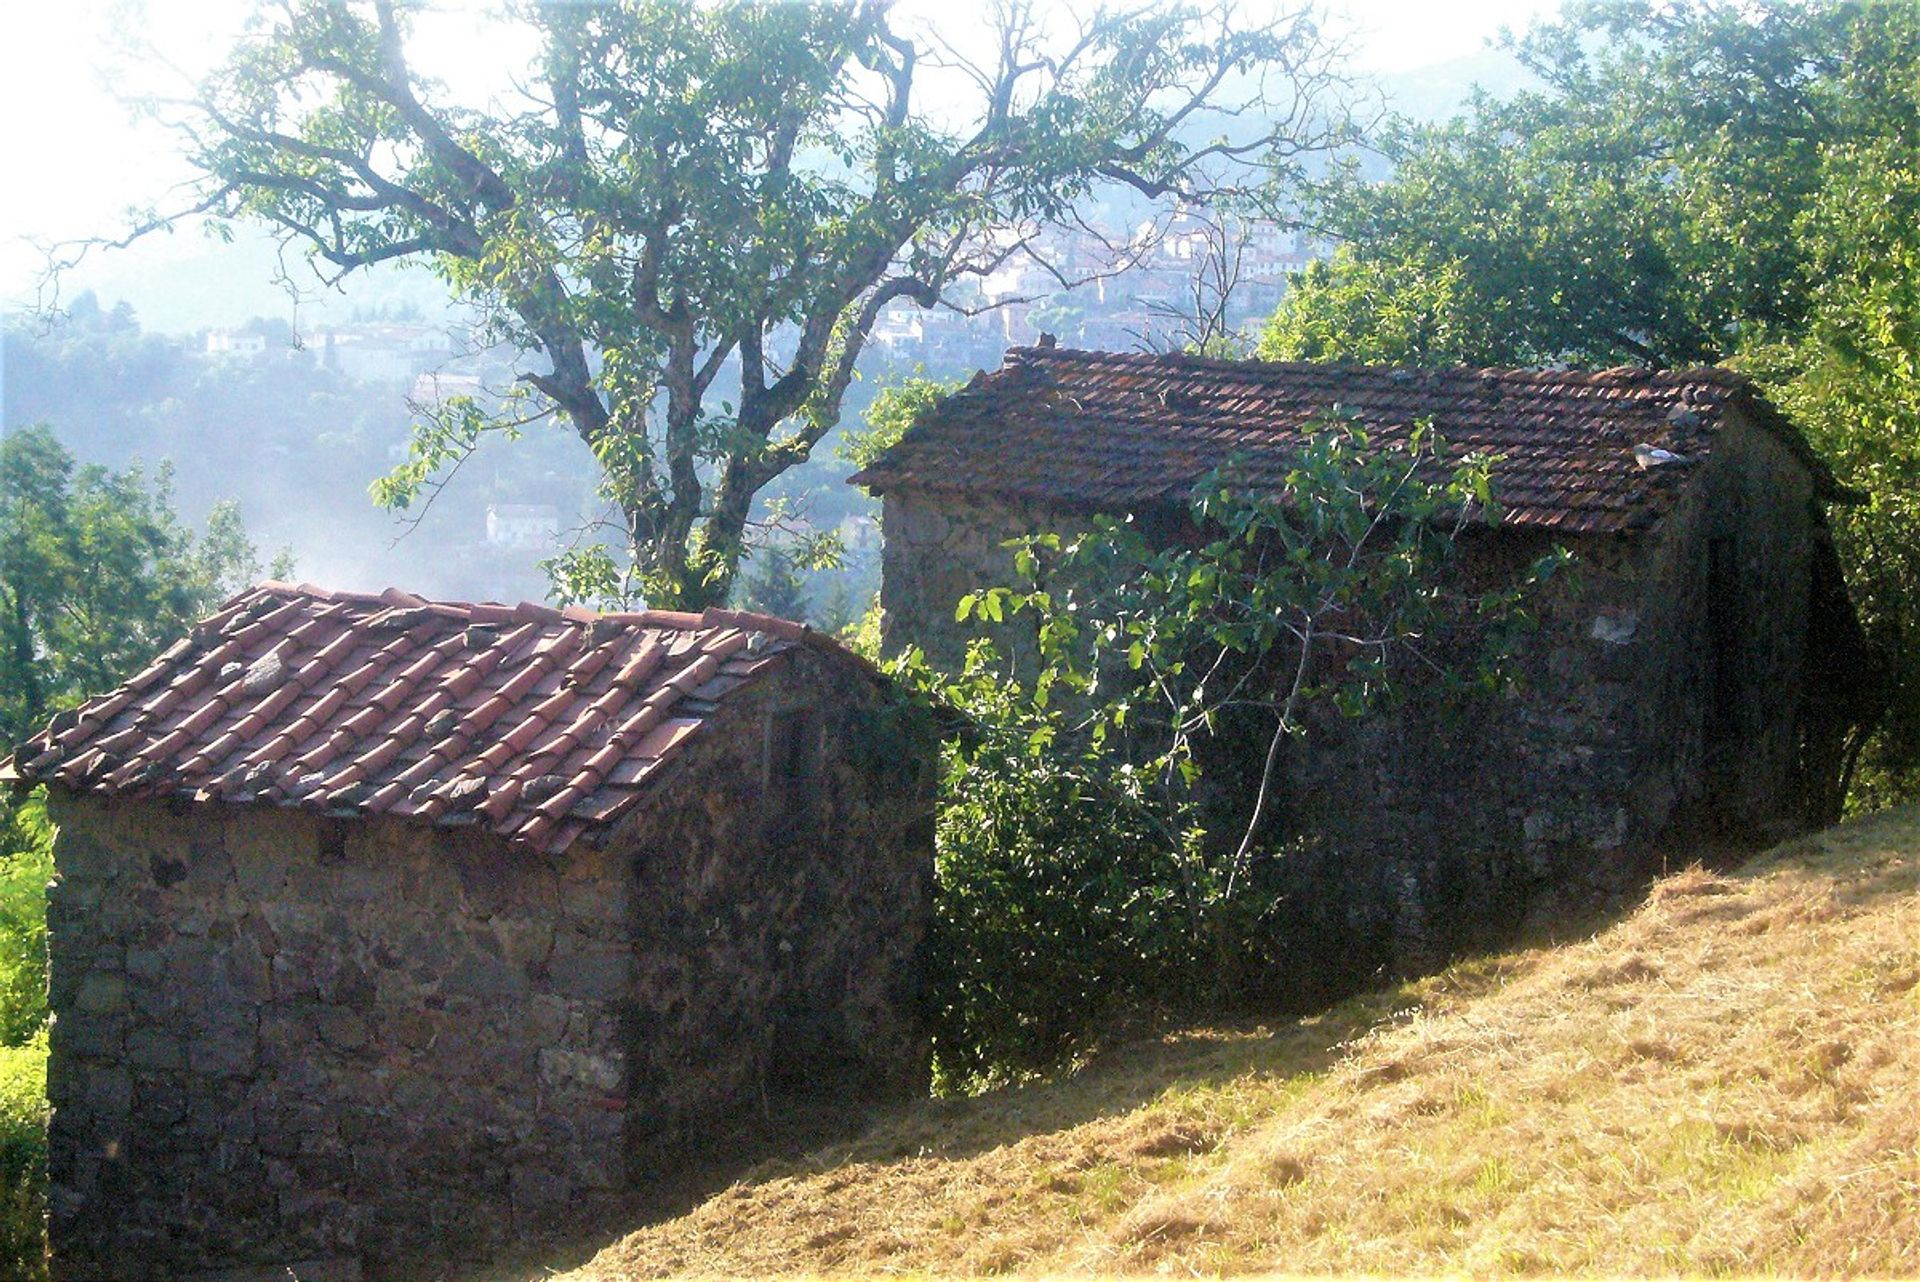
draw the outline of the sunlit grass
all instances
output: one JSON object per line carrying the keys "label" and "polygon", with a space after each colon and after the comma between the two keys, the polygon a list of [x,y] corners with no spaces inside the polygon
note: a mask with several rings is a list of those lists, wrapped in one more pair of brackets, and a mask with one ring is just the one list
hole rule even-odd
{"label": "sunlit grass", "polygon": [[1920,811],[1866,819],[1781,849],[1730,876],[1690,868],[1657,884],[1640,910],[1584,939],[1468,960],[1431,979],[1361,996],[1310,1020],[1189,1032],[1121,1049],[1064,1081],[914,1108],[851,1145],[759,1173],[683,1217],[634,1234],[577,1276],[582,1282],[664,1275],[1295,1274],[1920,1275]]}

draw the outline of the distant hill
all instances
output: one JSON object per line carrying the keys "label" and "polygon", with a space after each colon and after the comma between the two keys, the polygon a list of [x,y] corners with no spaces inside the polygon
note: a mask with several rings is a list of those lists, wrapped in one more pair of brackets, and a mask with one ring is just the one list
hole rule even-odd
{"label": "distant hill", "polygon": [[1443,121],[1461,112],[1475,86],[1499,99],[1536,84],[1535,79],[1510,53],[1491,47],[1480,52],[1385,77],[1381,82],[1389,108],[1416,120]]}
{"label": "distant hill", "polygon": [[[175,233],[153,235],[124,249],[99,251],[90,255],[61,282],[59,299],[69,299],[89,289],[108,304],[129,303],[144,329],[163,334],[191,334],[208,328],[237,327],[256,317],[282,318],[302,329],[347,322],[356,315],[410,308],[428,320],[445,321],[455,315],[444,284],[423,267],[386,266],[357,274],[339,289],[324,289],[298,249],[282,253],[263,229],[241,227],[230,244],[187,227]],[[0,311],[25,312],[36,303],[36,295],[23,281],[9,298],[0,298]],[[297,286],[302,296],[297,305],[279,279],[284,275]],[[79,231],[113,232],[113,226]]]}
{"label": "distant hill", "polygon": [[1861,820],[1778,849],[1729,875],[1689,868],[1659,882],[1639,909],[1590,936],[1461,963],[1435,978],[1359,998],[1315,1018],[1263,1027],[1196,1030],[1121,1050],[1060,1083],[911,1108],[852,1144],[760,1170],[686,1214],[632,1234],[568,1280],[610,1282],[653,1276],[1139,1273],[1734,1275],[1920,1276],[1920,810]]}

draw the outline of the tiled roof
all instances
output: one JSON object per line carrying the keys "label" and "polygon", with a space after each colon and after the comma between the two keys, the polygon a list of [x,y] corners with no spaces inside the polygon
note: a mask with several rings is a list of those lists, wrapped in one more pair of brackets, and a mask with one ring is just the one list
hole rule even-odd
{"label": "tiled roof", "polygon": [[730,694],[786,662],[787,652],[808,643],[833,652],[863,673],[865,662],[798,624],[737,612],[596,614],[583,609],[430,602],[395,589],[374,597],[269,581],[234,598],[121,688],[62,714],[14,755],[16,776],[90,792],[269,802],[337,815],[395,815],[450,825],[477,823],[536,851],[558,852],[589,828],[612,823],[629,809]]}
{"label": "tiled roof", "polygon": [[1794,450],[1829,497],[1844,496],[1794,428],[1742,376],[1715,367],[1662,373],[1629,368],[1597,372],[1401,368],[1303,363],[1238,362],[1189,356],[1088,352],[1045,346],[1011,349],[1001,370],[983,375],[921,417],[900,442],[852,479],[876,492],[908,487],[1041,499],[1104,511],[1184,501],[1200,478],[1233,459],[1252,486],[1278,493],[1302,438],[1330,416],[1351,418],[1380,446],[1403,441],[1414,423],[1429,419],[1452,460],[1471,452],[1493,455],[1492,483],[1506,525],[1589,533],[1643,529],[1662,514],[1692,469],[1682,464],[1640,470],[1632,447],[1644,443],[1698,460],[1710,453],[1728,407],[1737,406]]}

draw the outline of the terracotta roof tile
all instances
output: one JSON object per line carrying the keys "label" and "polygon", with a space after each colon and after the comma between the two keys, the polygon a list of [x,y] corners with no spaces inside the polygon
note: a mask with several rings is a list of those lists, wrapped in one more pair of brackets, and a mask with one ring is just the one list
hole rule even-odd
{"label": "terracotta roof tile", "polygon": [[1783,440],[1808,467],[1825,498],[1849,498],[1789,422],[1741,376],[1715,367],[1671,372],[1622,369],[1597,372],[1440,369],[1228,361],[1182,355],[1114,354],[1037,347],[1011,349],[1001,370],[981,376],[922,416],[901,441],[852,479],[876,492],[910,488],[1004,495],[1109,511],[1183,501],[1207,473],[1233,461],[1255,490],[1280,492],[1299,445],[1320,423],[1336,417],[1352,419],[1382,446],[1403,441],[1415,423],[1430,421],[1452,460],[1474,452],[1494,455],[1493,487],[1507,525],[1587,533],[1638,530],[1658,519],[1684,484],[1687,466],[1641,471],[1631,451],[1642,442],[1696,458],[1710,453],[1728,406],[1737,407]]}
{"label": "terracotta roof tile", "polygon": [[802,643],[831,651],[859,672],[875,675],[864,662],[796,623],[730,611],[597,614],[582,609],[431,602],[395,589],[376,596],[270,582],[234,598],[121,688],[63,714],[21,747],[12,763],[19,776],[90,792],[185,796],[238,803],[266,800],[331,814],[395,814],[446,824],[481,821],[517,845],[553,852],[625,813],[732,692],[753,682]]}

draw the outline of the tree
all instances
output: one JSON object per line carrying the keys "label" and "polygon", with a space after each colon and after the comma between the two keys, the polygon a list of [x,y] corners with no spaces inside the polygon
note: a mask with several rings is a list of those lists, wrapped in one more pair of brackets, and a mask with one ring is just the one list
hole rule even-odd
{"label": "tree", "polygon": [[1876,711],[1848,740],[1839,780],[1842,790],[1859,779],[1856,804],[1884,804],[1920,793],[1920,79],[1909,83],[1915,117],[1904,137],[1885,137],[1830,151],[1823,159],[1824,190],[1800,223],[1812,244],[1814,285],[1809,321],[1800,333],[1752,345],[1739,362],[1767,383],[1842,476],[1869,494],[1867,502],[1836,515],[1836,544],[1849,570],[1864,628],[1883,664]]}
{"label": "tree", "polygon": [[122,473],[77,464],[46,427],[29,427],[0,437],[0,734],[9,746],[40,728],[51,713],[116,684],[137,670],[214,606],[259,574],[259,563],[232,504],[216,506],[198,537],[180,522],[171,507],[170,469],[163,466],[151,481],[137,465]]}
{"label": "tree", "polygon": [[1231,359],[1247,356],[1250,345],[1234,323],[1235,293],[1241,288],[1249,231],[1247,222],[1223,209],[1189,216],[1179,229],[1190,268],[1177,298],[1143,300],[1148,326],[1139,337],[1147,350],[1180,351]]}
{"label": "tree", "polygon": [[524,376],[526,403],[497,416],[468,405],[417,428],[412,460],[379,489],[384,502],[403,507],[437,484],[482,435],[534,417],[560,416],[597,460],[632,563],[620,566],[594,550],[560,575],[568,590],[692,608],[724,599],[749,537],[753,496],[808,454],[834,424],[872,325],[888,304],[944,305],[954,286],[1030,251],[1039,229],[1068,222],[1096,190],[1201,203],[1224,190],[1249,189],[1346,136],[1329,49],[1306,9],[1244,22],[1229,3],[1149,3],[1083,17],[1024,0],[1005,0],[989,30],[965,35],[907,30],[882,0],[804,4],[662,0],[530,4],[504,36],[530,36],[538,48],[518,102],[491,114],[459,106],[412,68],[408,14],[396,0],[284,0],[274,21],[243,44],[191,102],[166,106],[204,180],[190,212],[265,223],[309,252],[329,280],[395,259],[427,262],[506,339],[546,366]]}
{"label": "tree", "polygon": [[[1586,0],[1512,46],[1543,87],[1502,101],[1478,94],[1464,117],[1436,126],[1398,120],[1376,141],[1394,171],[1376,182],[1350,164],[1316,191],[1313,215],[1348,251],[1330,267],[1311,273],[1277,316],[1268,349],[1280,358],[1313,350],[1334,358],[1376,332],[1368,313],[1355,312],[1351,328],[1325,327],[1347,294],[1365,282],[1373,294],[1446,287],[1428,326],[1409,334],[1409,347],[1468,362],[1512,365],[1554,360],[1675,366],[1723,359],[1758,332],[1804,326],[1817,284],[1800,220],[1822,191],[1823,154],[1862,136],[1889,137],[1905,126],[1895,89],[1913,66],[1914,9],[1902,1],[1797,5]],[[1443,326],[1457,331],[1451,342],[1433,334]]]}
{"label": "tree", "polygon": [[863,470],[899,441],[918,418],[944,397],[959,390],[962,382],[929,378],[917,368],[914,373],[883,385],[865,412],[863,430],[847,432],[838,452],[840,458]]}
{"label": "tree", "polygon": [[1920,316],[1912,281],[1920,250],[1920,13],[1911,0],[1829,0],[1809,5],[1589,0],[1514,45],[1543,87],[1499,101],[1479,96],[1465,117],[1437,127],[1398,122],[1380,142],[1394,169],[1381,181],[1347,167],[1314,192],[1311,216],[1342,243],[1333,259],[1300,275],[1262,337],[1264,357],[1504,365],[1728,362],[1752,372],[1801,425],[1844,482],[1870,493],[1870,502],[1830,516],[1851,589],[1880,660],[1879,713],[1863,717],[1836,767],[1843,786],[1864,761],[1882,796],[1920,784],[1920,512],[1910,496],[1920,492]]}
{"label": "tree", "polygon": [[806,587],[797,572],[791,555],[782,546],[766,545],[755,550],[748,563],[749,570],[741,585],[742,606],[746,609],[790,620],[804,620],[809,613]]}

